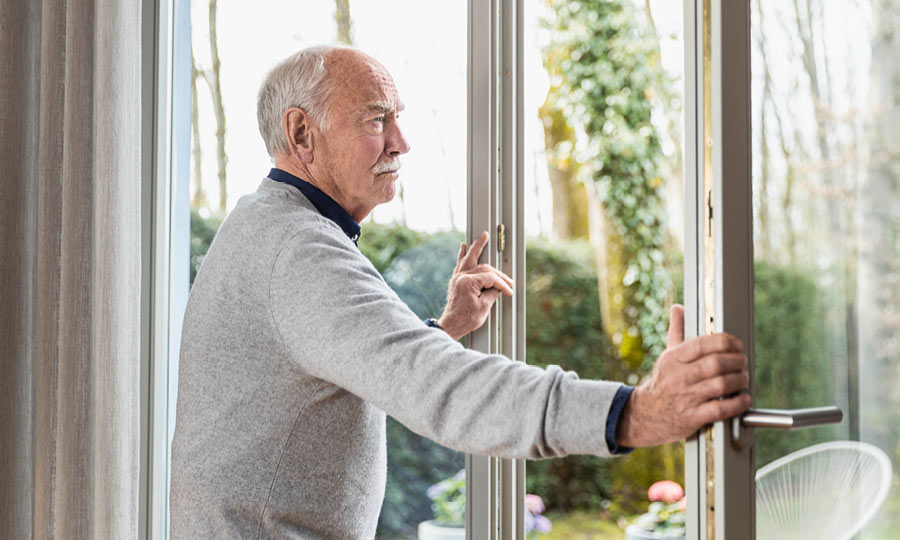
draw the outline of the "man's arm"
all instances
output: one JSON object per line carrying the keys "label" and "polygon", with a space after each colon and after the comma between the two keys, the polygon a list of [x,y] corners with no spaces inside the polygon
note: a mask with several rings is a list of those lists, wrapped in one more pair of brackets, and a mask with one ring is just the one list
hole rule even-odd
{"label": "man's arm", "polygon": [[[740,340],[727,334],[698,337],[684,344],[684,309],[676,305],[671,310],[667,349],[658,360],[650,377],[632,392],[629,386],[621,388],[613,402],[607,421],[607,440],[614,453],[621,447],[626,451],[633,447],[651,446],[682,439],[695,432],[705,424],[740,414],[752,404],[748,392],[749,378]],[[511,295],[513,283],[510,277],[489,265],[479,265],[477,261],[488,242],[488,233],[484,232],[467,251],[465,242],[461,246],[456,267],[448,288],[448,304],[438,324],[456,340],[482,326],[499,294]]]}

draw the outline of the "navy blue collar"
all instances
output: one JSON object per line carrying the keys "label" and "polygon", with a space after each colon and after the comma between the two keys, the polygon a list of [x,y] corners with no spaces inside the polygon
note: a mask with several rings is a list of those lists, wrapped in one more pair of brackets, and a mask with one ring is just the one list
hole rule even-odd
{"label": "navy blue collar", "polygon": [[358,241],[361,230],[360,225],[352,218],[350,214],[328,195],[315,186],[278,168],[272,168],[267,177],[278,182],[289,184],[299,189],[323,216],[335,222],[354,243]]}

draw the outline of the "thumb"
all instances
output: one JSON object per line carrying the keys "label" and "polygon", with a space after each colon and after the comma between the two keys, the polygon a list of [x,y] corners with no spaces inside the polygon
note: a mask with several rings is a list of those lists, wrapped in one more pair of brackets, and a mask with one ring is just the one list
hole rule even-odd
{"label": "thumb", "polygon": [[680,344],[684,341],[684,307],[675,303],[670,310],[670,321],[667,339],[667,348],[671,348]]}

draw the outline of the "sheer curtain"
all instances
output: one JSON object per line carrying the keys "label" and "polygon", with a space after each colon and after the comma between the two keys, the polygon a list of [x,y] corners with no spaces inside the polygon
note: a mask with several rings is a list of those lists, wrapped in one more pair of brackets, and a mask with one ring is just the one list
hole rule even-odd
{"label": "sheer curtain", "polygon": [[0,538],[136,538],[138,534],[140,410],[141,166],[140,162],[141,108],[141,0],[50,1],[4,0],[0,4],[0,282]]}

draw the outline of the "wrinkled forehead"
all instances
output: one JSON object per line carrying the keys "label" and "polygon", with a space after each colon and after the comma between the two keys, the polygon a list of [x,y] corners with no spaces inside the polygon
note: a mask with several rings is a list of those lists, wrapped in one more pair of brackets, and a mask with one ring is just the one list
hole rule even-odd
{"label": "wrinkled forehead", "polygon": [[370,111],[389,112],[399,112],[404,106],[400,99],[392,77],[382,65],[373,59],[355,51],[346,51],[347,54],[337,55],[329,69],[332,80],[333,107],[344,113],[357,114]]}

